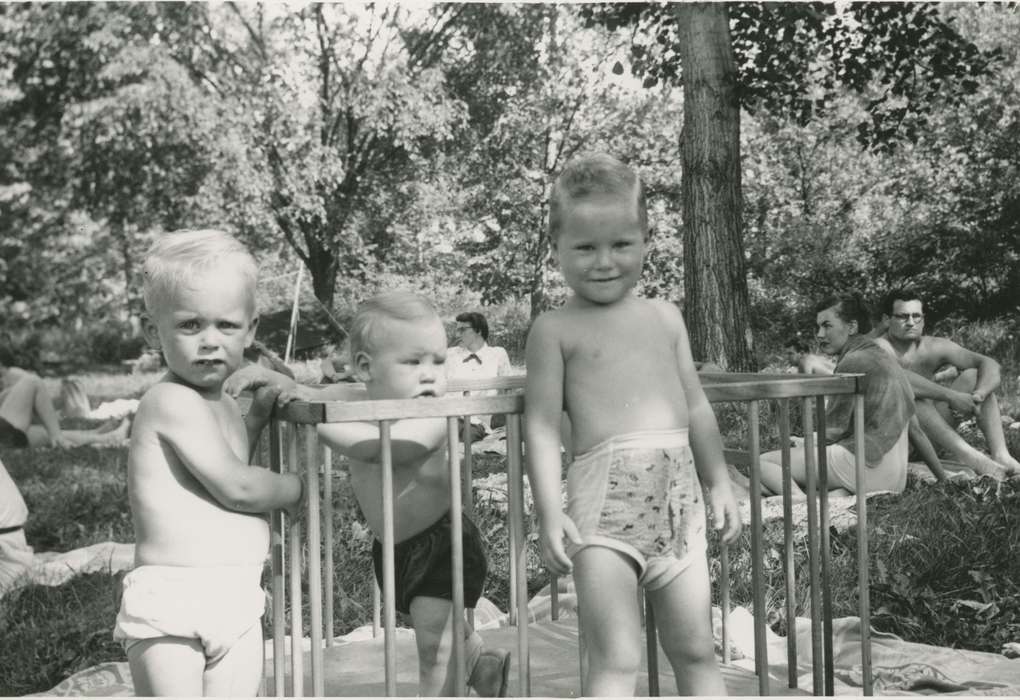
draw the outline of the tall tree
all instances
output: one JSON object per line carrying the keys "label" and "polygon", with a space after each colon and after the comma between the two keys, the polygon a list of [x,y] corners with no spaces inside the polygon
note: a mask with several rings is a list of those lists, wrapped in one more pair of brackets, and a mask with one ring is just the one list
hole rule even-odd
{"label": "tall tree", "polygon": [[684,85],[684,123],[680,146],[682,166],[682,194],[684,205],[684,248],[686,259],[684,287],[691,341],[697,357],[724,367],[752,368],[754,361],[743,250],[740,151],[740,124],[735,63],[725,6],[718,3],[682,3],[676,8],[681,63],[686,67]]}
{"label": "tall tree", "polygon": [[[934,110],[976,89],[975,77],[984,74],[992,57],[962,37],[935,5],[920,3],[853,3],[843,6],[827,3],[728,3],[709,8],[675,4],[632,4],[592,5],[585,10],[590,21],[612,28],[628,27],[632,30],[631,67],[650,87],[661,81],[686,84],[684,77],[703,68],[682,60],[715,62],[717,74],[726,60],[725,52],[691,52],[690,43],[699,40],[687,31],[701,12],[721,23],[723,12],[730,26],[739,105],[753,113],[764,112],[805,123],[827,110],[832,99],[848,90],[861,94],[865,117],[857,125],[857,138],[865,148],[890,149],[903,140],[916,139]],[[729,369],[753,369],[753,356],[748,352],[750,327],[738,328],[727,325],[721,349],[707,335],[692,336],[693,349],[698,356],[717,357]],[[685,271],[719,263],[699,257],[698,250],[732,256],[724,265],[739,269],[743,250],[739,217],[717,217],[712,237],[729,240],[728,246],[685,246]],[[720,286],[710,298],[687,298],[691,316],[704,315],[706,325],[718,322],[733,311],[720,304],[724,299],[746,310],[749,296],[731,278],[720,276],[715,279]],[[697,203],[684,198],[684,222],[708,220],[709,214],[697,212]],[[731,151],[740,131],[732,130],[718,135],[729,140]],[[683,172],[699,168],[684,158]],[[715,29],[716,42],[726,43],[725,35]],[[720,115],[707,113],[699,117],[706,122]],[[714,102],[701,101],[703,108],[713,108]]]}

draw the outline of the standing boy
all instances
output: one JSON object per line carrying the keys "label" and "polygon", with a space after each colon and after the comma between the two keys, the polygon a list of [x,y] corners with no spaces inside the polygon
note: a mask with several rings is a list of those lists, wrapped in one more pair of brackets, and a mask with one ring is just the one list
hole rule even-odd
{"label": "standing boy", "polygon": [[[738,535],[741,521],[728,477],[716,420],[699,382],[681,313],[673,304],[637,298],[632,292],[640,277],[648,230],[643,183],[632,170],[608,155],[593,155],[570,162],[556,181],[551,194],[549,232],[553,253],[573,294],[563,307],[536,319],[527,341],[526,428],[528,471],[540,523],[540,541],[546,565],[559,576],[574,571],[582,623],[589,649],[588,675],[583,686],[586,695],[634,695],[641,652],[637,585],[644,586],[655,610],[662,645],[671,663],[680,695],[723,695],[726,690],[714,656],[702,484],[706,487],[716,527],[728,543]],[[571,422],[573,462],[567,474],[568,513],[561,510],[560,419],[565,409]]]}
{"label": "standing boy", "polygon": [[[447,464],[446,419],[440,418],[394,420],[391,427],[394,507],[396,609],[412,618],[419,659],[419,696],[450,696],[454,691],[452,579],[451,566],[450,474]],[[350,334],[351,365],[371,399],[441,398],[445,394],[447,342],[443,324],[430,303],[410,292],[390,292],[372,298],[360,304]],[[349,458],[352,488],[369,526],[378,538],[383,529],[380,431],[377,423],[347,422],[318,425],[319,437]],[[507,690],[509,651],[484,649],[480,635],[465,625],[468,683],[480,696],[504,696]],[[464,606],[474,608],[481,594],[488,566],[481,534],[467,515],[463,516]],[[322,399],[329,395],[329,389],[318,391],[297,387],[289,398]],[[372,547],[376,579],[382,583],[382,546],[377,539]]]}
{"label": "standing boy", "polygon": [[303,492],[301,478],[247,465],[251,446],[267,419],[278,392],[264,387],[258,390],[248,416],[243,420],[236,401],[222,390],[224,382],[242,363],[244,350],[253,340],[257,321],[255,308],[256,262],[238,241],[219,231],[192,231],[165,235],[150,248],[144,265],[145,333],[148,342],[162,351],[169,371],[142,397],[133,426],[128,463],[128,485],[136,539],[135,568],[125,578],[123,596],[113,636],[125,644],[137,696],[257,695],[263,672],[263,641],[261,623],[266,598],[260,580],[269,546],[268,510],[297,507]]}

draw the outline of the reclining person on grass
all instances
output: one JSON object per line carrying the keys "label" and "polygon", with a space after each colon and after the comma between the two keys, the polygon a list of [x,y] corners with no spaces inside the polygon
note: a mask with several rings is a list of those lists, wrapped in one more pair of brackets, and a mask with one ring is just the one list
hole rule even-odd
{"label": "reclining person on grass", "polygon": [[[412,618],[419,659],[419,696],[450,696],[457,687],[452,656],[453,588],[451,567],[452,541],[445,418],[395,420],[391,427],[392,445],[395,543],[395,608]],[[402,399],[440,397],[445,395],[447,342],[444,326],[431,304],[408,291],[381,294],[362,303],[352,324],[350,343],[353,367],[370,399]],[[376,422],[345,422],[318,425],[320,438],[350,459],[351,484],[367,523],[378,538],[383,530],[380,429]],[[465,623],[467,683],[481,696],[506,696],[510,653],[501,649],[485,649],[481,637]],[[463,516],[464,607],[474,608],[481,595],[488,565],[481,535],[467,514]],[[281,403],[294,399],[319,400],[329,397],[334,386],[318,389],[295,385],[280,395]],[[376,579],[382,586],[382,546],[378,539],[372,544]]]}
{"label": "reclining person on grass", "polygon": [[[975,472],[999,477],[1020,475],[1020,462],[1010,454],[1003,431],[1000,411],[995,392],[1001,381],[1001,365],[990,357],[969,350],[946,338],[924,335],[924,308],[919,293],[912,289],[896,289],[887,294],[882,310],[888,327],[885,333],[876,338],[876,343],[896,358],[906,372],[916,398],[917,413],[920,424],[929,438]],[[986,455],[965,441],[957,431],[953,410],[965,417],[976,417],[978,425],[986,439],[991,456]],[[937,383],[937,371],[947,367],[955,367],[959,374],[948,387]]]}
{"label": "reclining person on grass", "polygon": [[270,545],[267,511],[286,507],[293,512],[302,500],[303,482],[295,473],[280,474],[248,464],[251,449],[278,396],[270,387],[259,389],[247,417],[243,420],[235,400],[223,391],[224,381],[242,364],[244,348],[253,341],[257,322],[254,296],[257,277],[256,261],[238,241],[219,231],[190,231],[165,235],[151,246],[143,267],[146,313],[142,326],[148,343],[162,349],[169,370],[141,399],[135,419],[128,459],[128,488],[136,540],[135,567],[123,580],[123,595],[113,634],[125,647],[137,696],[256,696],[262,683],[264,650],[261,621],[266,601],[260,580]]}
{"label": "reclining person on grass", "polygon": [[94,430],[63,430],[60,425],[60,420],[52,399],[40,377],[23,369],[12,366],[13,358],[6,348],[0,347],[0,447],[30,447],[49,446],[65,448],[82,445],[119,443],[127,438],[131,420],[125,418],[114,425],[109,430],[105,427]]}
{"label": "reclining person on grass", "polygon": [[[845,294],[824,300],[816,306],[817,334],[822,351],[836,355],[835,373],[863,374],[865,429],[866,492],[885,491],[902,492],[906,484],[909,422],[914,413],[913,393],[905,373],[893,359],[864,334],[870,329],[870,319],[866,308],[857,294]],[[826,410],[826,457],[829,490],[844,489],[852,493],[856,490],[854,395],[838,395],[830,398]],[[771,494],[781,494],[783,490],[781,450],[761,454],[761,482]],[[792,493],[803,498],[802,488],[807,484],[807,466],[803,449],[793,449],[791,455]],[[795,438],[796,447],[802,447],[802,438]]]}

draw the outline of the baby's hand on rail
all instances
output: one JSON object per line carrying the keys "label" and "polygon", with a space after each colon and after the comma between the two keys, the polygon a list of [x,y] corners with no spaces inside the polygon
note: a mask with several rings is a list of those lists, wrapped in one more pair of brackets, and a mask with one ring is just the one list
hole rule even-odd
{"label": "baby's hand on rail", "polygon": [[281,406],[285,405],[293,401],[312,401],[316,400],[316,391],[307,386],[295,383],[289,386],[282,388],[277,399],[277,404]]}
{"label": "baby's hand on rail", "polygon": [[561,512],[548,518],[549,522],[540,525],[540,546],[543,560],[550,572],[558,576],[564,576],[572,572],[572,563],[565,550],[564,543],[565,538],[576,544],[581,545],[581,538],[577,528],[570,517]]}
{"label": "baby's hand on rail", "polygon": [[738,503],[728,482],[725,482],[708,488],[708,493],[714,529],[719,532],[722,542],[728,544],[734,542],[740,533],[742,526]]}

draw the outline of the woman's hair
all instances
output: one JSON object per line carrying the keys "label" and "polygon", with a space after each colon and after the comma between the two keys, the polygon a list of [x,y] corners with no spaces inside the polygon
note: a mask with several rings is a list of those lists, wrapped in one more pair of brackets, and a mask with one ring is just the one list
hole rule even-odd
{"label": "woman's hair", "polygon": [[484,315],[478,312],[462,312],[456,316],[455,320],[460,323],[466,323],[470,325],[474,332],[478,334],[487,342],[489,335],[489,329],[487,321]]}
{"label": "woman's hair", "polygon": [[375,335],[380,322],[389,320],[404,321],[412,321],[425,319],[438,318],[438,314],[430,302],[419,295],[409,291],[393,291],[378,294],[359,303],[350,331],[350,355],[352,363],[360,352],[372,353],[374,349]]}
{"label": "woman's hair", "polygon": [[557,241],[569,204],[596,195],[616,195],[631,199],[636,209],[642,230],[647,232],[647,208],[644,184],[634,170],[615,158],[605,153],[596,153],[575,158],[567,164],[554,182],[550,195],[548,233],[553,241]]}
{"label": "woman's hair", "polygon": [[857,321],[857,333],[862,334],[871,330],[870,311],[858,292],[847,292],[828,297],[817,304],[814,309],[816,314],[830,308],[834,308],[838,317],[846,323]]}
{"label": "woman's hair", "polygon": [[143,297],[147,311],[153,313],[162,307],[182,285],[190,283],[200,276],[227,266],[241,273],[253,309],[255,304],[255,290],[258,278],[258,267],[254,258],[245,246],[232,236],[222,231],[206,229],[181,231],[166,234],[157,239],[148,250],[143,267]]}

